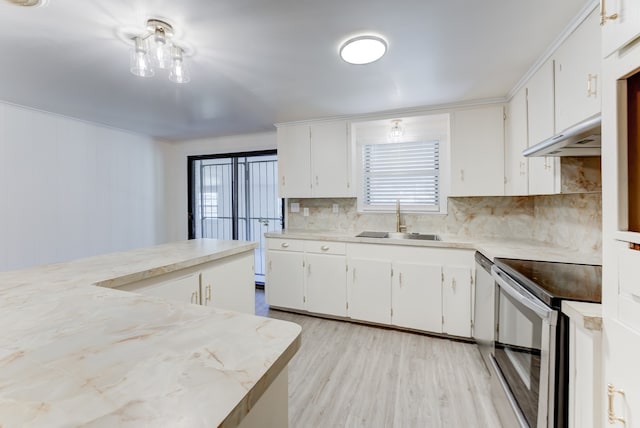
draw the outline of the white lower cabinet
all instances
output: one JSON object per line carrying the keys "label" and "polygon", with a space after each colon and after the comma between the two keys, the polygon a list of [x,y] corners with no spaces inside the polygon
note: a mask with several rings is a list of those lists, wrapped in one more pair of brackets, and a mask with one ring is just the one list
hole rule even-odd
{"label": "white lower cabinet", "polygon": [[392,299],[392,324],[397,326],[433,332],[441,333],[443,321],[442,314],[442,290],[440,286],[442,275],[442,266],[431,264],[398,262],[393,264]]}
{"label": "white lower cabinet", "polygon": [[443,266],[443,273],[442,299],[443,303],[443,333],[463,337],[471,337],[471,322],[472,316],[471,312],[472,302],[472,278],[473,273],[471,268],[467,266]]}
{"label": "white lower cabinet", "polygon": [[347,277],[346,266],[346,257],[342,255],[320,254],[305,254],[306,273],[305,284],[305,309],[312,312],[337,316],[346,317],[347,313],[346,302],[347,302],[346,289],[346,281]]}
{"label": "white lower cabinet", "polygon": [[265,281],[265,294],[267,304],[278,307],[302,310],[304,309],[304,252],[299,252],[279,251],[269,250],[268,253],[267,269]]}
{"label": "white lower cabinet", "polygon": [[195,273],[183,274],[177,277],[173,276],[169,278],[163,279],[159,278],[154,281],[147,280],[143,282],[141,281],[127,284],[117,288],[120,290],[134,292],[179,302],[198,304],[200,303],[200,280],[199,275],[196,271]]}
{"label": "white lower cabinet", "polygon": [[254,251],[249,251],[200,264],[189,268],[123,285],[117,288],[124,291],[129,291],[175,301],[196,304],[247,313],[255,314],[255,306]]}
{"label": "white lower cabinet", "polygon": [[436,333],[443,333],[463,337],[471,337],[472,277],[474,266],[474,251],[460,249],[417,247],[397,245],[349,244],[347,248],[348,278],[348,316],[355,319],[394,325],[400,327]]}
{"label": "white lower cabinet", "polygon": [[363,258],[351,258],[349,262],[348,301],[348,316],[353,319],[385,324],[391,324],[391,262],[386,260]]}
{"label": "white lower cabinet", "polygon": [[202,270],[200,279],[201,289],[201,303],[206,306],[212,306],[247,313],[255,313],[255,287],[249,287],[245,284],[255,284],[254,267],[254,253],[250,252],[226,258],[216,262],[209,268]]}
{"label": "white lower cabinet", "polygon": [[348,318],[355,320],[464,337],[471,337],[474,261],[474,250],[381,244],[368,244],[268,238],[267,271],[265,287],[268,304],[280,308]]}

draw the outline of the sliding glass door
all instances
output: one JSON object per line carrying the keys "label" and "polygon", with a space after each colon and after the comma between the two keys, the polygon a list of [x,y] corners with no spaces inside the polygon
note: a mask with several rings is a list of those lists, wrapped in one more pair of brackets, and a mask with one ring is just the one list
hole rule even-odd
{"label": "sliding glass door", "polygon": [[265,152],[189,157],[189,239],[201,238],[232,239],[254,241],[260,243],[255,253],[255,261],[256,283],[264,283],[265,261],[264,232],[280,232],[283,227],[283,200],[277,196],[277,159],[275,151]]}

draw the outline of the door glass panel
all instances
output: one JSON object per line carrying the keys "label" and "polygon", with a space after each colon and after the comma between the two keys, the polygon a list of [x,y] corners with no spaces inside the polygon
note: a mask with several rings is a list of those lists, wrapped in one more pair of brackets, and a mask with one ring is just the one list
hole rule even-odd
{"label": "door glass panel", "polygon": [[517,403],[530,426],[537,426],[541,364],[541,356],[543,323],[540,317],[500,289],[498,300],[498,336],[495,346],[495,359]]}
{"label": "door glass panel", "polygon": [[283,218],[283,200],[277,196],[277,157],[274,153],[268,155],[218,157],[192,160],[192,198],[190,219],[193,223],[190,227],[192,238],[236,239],[259,242],[259,246],[255,251],[255,277],[257,283],[263,283],[265,270],[265,232],[278,232],[282,230]]}

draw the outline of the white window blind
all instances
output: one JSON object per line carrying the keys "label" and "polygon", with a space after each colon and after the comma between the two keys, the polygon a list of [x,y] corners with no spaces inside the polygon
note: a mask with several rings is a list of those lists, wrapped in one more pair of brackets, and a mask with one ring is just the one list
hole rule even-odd
{"label": "white window blind", "polygon": [[402,206],[410,209],[428,211],[439,211],[440,194],[439,140],[382,144],[363,144],[362,149],[362,186],[363,210],[387,210],[395,206],[397,199],[401,202]]}

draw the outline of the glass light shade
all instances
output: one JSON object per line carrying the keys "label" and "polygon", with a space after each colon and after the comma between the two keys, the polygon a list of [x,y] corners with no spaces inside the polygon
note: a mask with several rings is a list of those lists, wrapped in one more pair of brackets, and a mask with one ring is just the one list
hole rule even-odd
{"label": "glass light shade", "polygon": [[152,39],[152,53],[151,57],[154,65],[161,69],[166,69],[170,67],[171,63],[171,59],[170,44],[165,35],[163,31],[157,30],[154,35]]}
{"label": "glass light shade", "polygon": [[169,77],[170,80],[176,83],[188,83],[190,80],[190,76],[186,67],[183,60],[182,49],[175,47],[172,50],[172,63],[170,72]]}
{"label": "glass light shade", "polygon": [[393,140],[395,140],[401,138],[404,134],[404,130],[400,125],[401,120],[394,120],[396,121],[392,121],[393,125],[390,130],[389,134],[389,138]]}
{"label": "glass light shade", "polygon": [[134,38],[135,44],[131,52],[130,63],[130,70],[132,74],[141,77],[149,77],[154,75],[154,71],[149,59],[148,53],[145,41],[139,37]]}
{"label": "glass light shade", "polygon": [[340,50],[340,55],[343,60],[351,64],[361,65],[371,63],[378,60],[386,53],[387,47],[386,41],[379,37],[373,36],[361,36],[349,40],[343,44]]}

